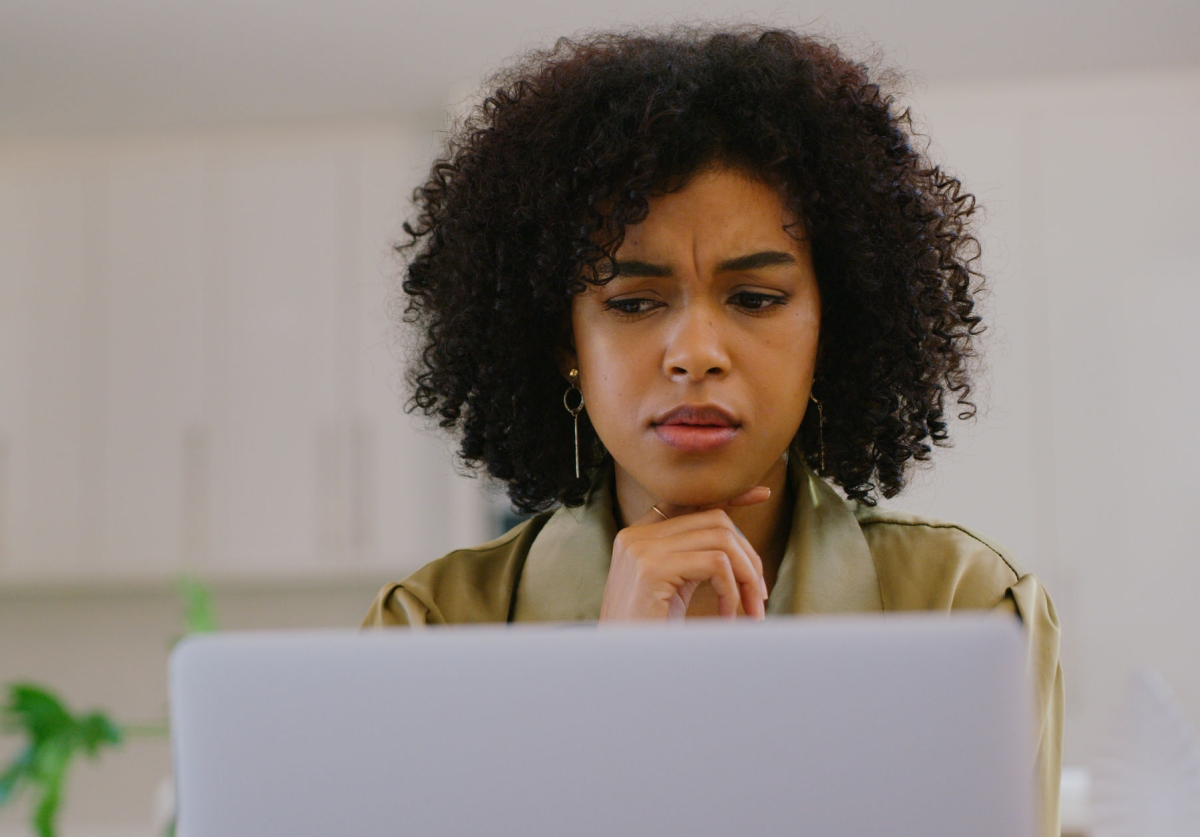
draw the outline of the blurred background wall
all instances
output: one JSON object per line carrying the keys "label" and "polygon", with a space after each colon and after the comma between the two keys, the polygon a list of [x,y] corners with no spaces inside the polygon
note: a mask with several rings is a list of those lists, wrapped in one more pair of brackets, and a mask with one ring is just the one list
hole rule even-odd
{"label": "blurred background wall", "polygon": [[[446,443],[401,413],[400,349],[386,319],[392,256],[409,194],[434,157],[445,116],[507,55],[582,28],[731,17],[804,27],[839,38],[855,54],[909,71],[902,94],[931,138],[930,155],[958,174],[982,202],[988,366],[979,419],[955,427],[957,441],[892,504],[960,522],[992,535],[1046,582],[1062,617],[1067,701],[1066,764],[1094,764],[1130,670],[1144,663],[1161,670],[1194,723],[1200,721],[1200,550],[1192,485],[1200,464],[1200,336],[1200,208],[1200,12],[1194,4],[885,3],[880,0],[789,7],[645,2],[478,4],[312,3],[98,4],[9,1],[0,7],[0,683],[29,678],[59,689],[78,708],[101,706],[126,723],[166,716],[165,657],[183,622],[173,582],[183,572],[211,583],[222,628],[355,626],[378,587],[452,548],[485,540],[499,527],[504,503],[453,471]],[[66,809],[68,835],[148,835],[156,786],[170,771],[166,740],[137,740],[76,771]],[[0,834],[24,834],[21,809],[0,813]],[[17,742],[0,737],[0,762]]]}

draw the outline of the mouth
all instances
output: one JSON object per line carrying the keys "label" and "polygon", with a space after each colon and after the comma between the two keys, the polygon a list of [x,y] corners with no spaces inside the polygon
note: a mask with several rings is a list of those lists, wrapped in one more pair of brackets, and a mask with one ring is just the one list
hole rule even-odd
{"label": "mouth", "polygon": [[652,426],[657,437],[670,447],[684,451],[708,451],[717,449],[729,443],[736,436],[741,426],[734,416],[721,408],[711,405],[684,405],[673,409],[652,421]]}

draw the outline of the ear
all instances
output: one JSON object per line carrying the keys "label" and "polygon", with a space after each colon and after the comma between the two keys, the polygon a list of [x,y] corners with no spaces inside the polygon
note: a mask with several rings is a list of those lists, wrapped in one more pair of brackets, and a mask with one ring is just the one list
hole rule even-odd
{"label": "ear", "polygon": [[827,344],[827,335],[823,326],[824,322],[823,311],[821,321],[818,327],[818,339],[814,361],[814,374],[813,378],[814,382],[819,379]]}
{"label": "ear", "polygon": [[573,334],[569,326],[560,341],[554,352],[555,363],[564,379],[569,379],[569,371],[578,367],[578,360],[574,344]]}

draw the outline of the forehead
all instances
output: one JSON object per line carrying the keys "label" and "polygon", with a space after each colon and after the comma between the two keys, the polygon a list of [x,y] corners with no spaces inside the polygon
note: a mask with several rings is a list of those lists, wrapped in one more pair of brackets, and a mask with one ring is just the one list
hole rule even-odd
{"label": "forehead", "polygon": [[701,171],[695,175],[679,190],[649,199],[649,213],[643,222],[627,227],[620,254],[626,257],[634,252],[647,256],[658,250],[665,256],[681,248],[691,251],[741,249],[750,249],[763,245],[794,250],[800,246],[793,234],[796,221],[779,192],[761,180],[735,169],[720,168]]}

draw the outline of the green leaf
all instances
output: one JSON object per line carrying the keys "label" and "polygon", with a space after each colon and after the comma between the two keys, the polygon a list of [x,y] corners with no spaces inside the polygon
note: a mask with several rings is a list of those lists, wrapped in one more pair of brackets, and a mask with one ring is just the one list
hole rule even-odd
{"label": "green leaf", "polygon": [[122,739],[122,730],[104,714],[97,712],[93,712],[81,718],[77,725],[77,735],[83,747],[90,756],[94,756],[101,746],[119,744]]}
{"label": "green leaf", "polygon": [[120,728],[103,713],[93,712],[75,718],[58,697],[45,688],[29,683],[13,683],[8,688],[8,700],[0,717],[4,730],[24,733],[29,745],[0,775],[0,804],[7,802],[19,786],[29,787],[37,798],[31,820],[38,837],[56,837],[55,825],[71,760],[81,749],[93,757],[102,747],[118,744],[123,737]]}
{"label": "green leaf", "polygon": [[31,780],[34,751],[31,747],[21,752],[8,766],[0,777],[0,806],[4,805],[11,799],[18,784],[23,778]]}
{"label": "green leaf", "polygon": [[56,837],[54,823],[62,797],[62,789],[74,748],[69,740],[58,739],[47,743],[38,749],[36,761],[36,771],[41,793],[41,797],[34,810],[33,823],[39,837]]}
{"label": "green leaf", "polygon": [[12,793],[21,774],[15,769],[15,765],[10,765],[4,774],[0,775],[0,807],[3,807],[12,797]]}
{"label": "green leaf", "polygon": [[186,633],[207,633],[217,631],[217,626],[211,592],[208,587],[196,579],[183,575],[177,580],[176,589],[184,603]]}
{"label": "green leaf", "polygon": [[55,821],[61,800],[61,781],[43,785],[43,794],[34,812],[33,821],[38,837],[56,837]]}
{"label": "green leaf", "polygon": [[47,690],[30,683],[14,683],[9,686],[9,703],[4,707],[3,724],[6,731],[25,731],[35,742],[60,735],[71,728],[73,719],[60,700]]}

